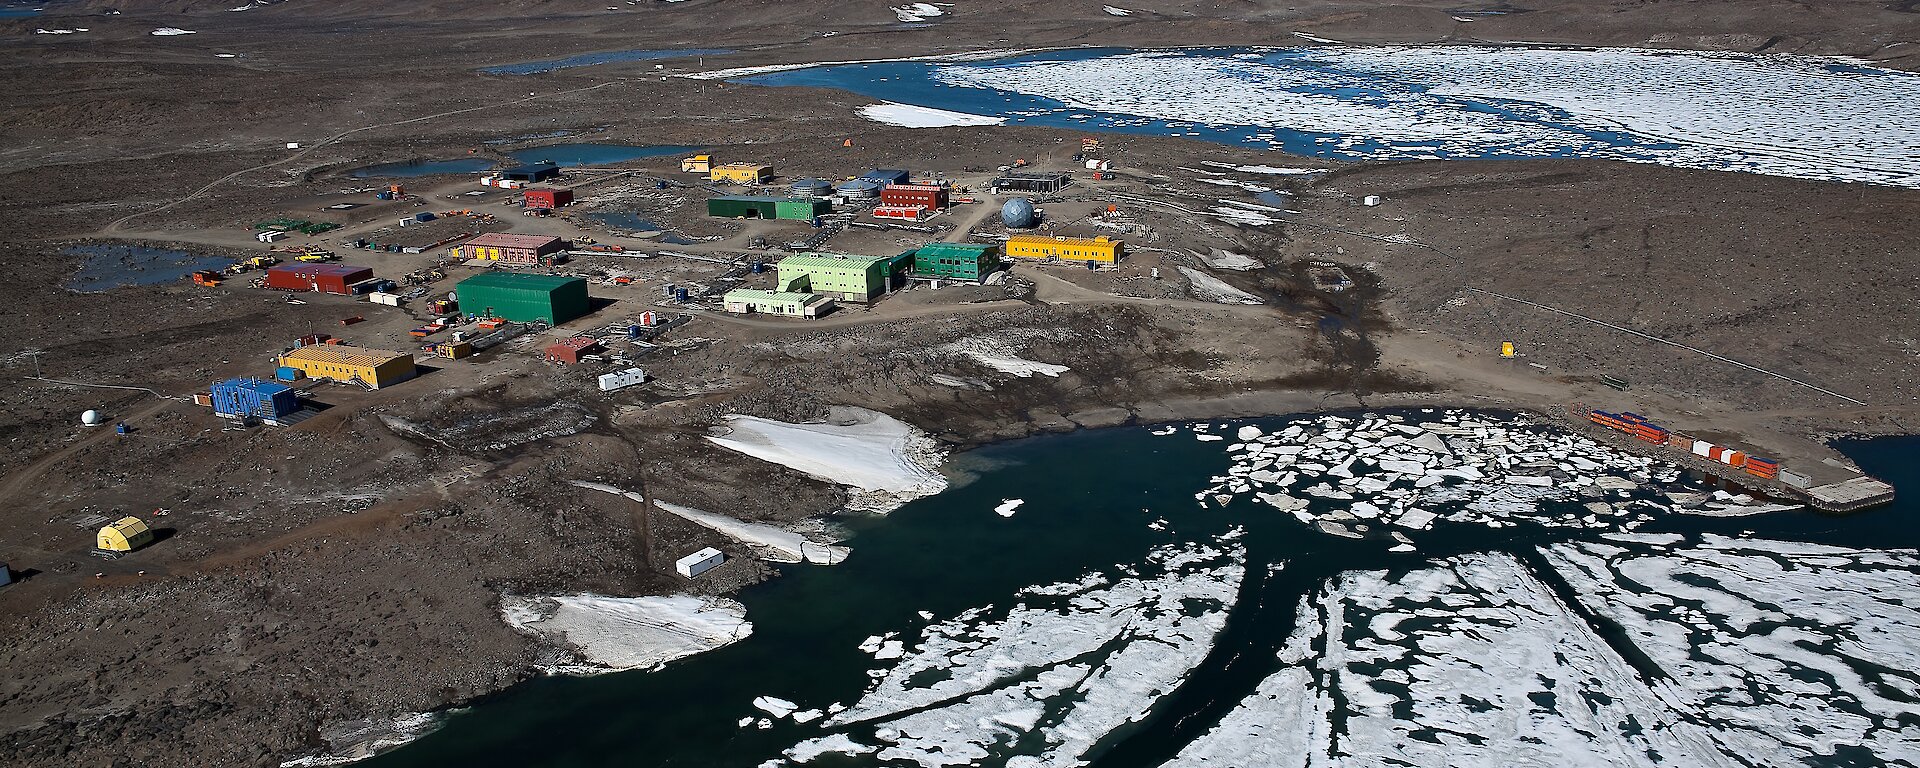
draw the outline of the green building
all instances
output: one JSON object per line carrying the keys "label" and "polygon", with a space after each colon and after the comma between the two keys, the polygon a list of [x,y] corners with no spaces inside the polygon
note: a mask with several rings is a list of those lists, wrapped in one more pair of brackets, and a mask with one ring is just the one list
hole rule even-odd
{"label": "green building", "polygon": [[948,279],[980,281],[997,269],[1000,263],[997,251],[993,246],[972,244],[932,243],[911,252],[913,257],[912,272],[915,276]]}
{"label": "green building", "polygon": [[707,204],[709,216],[721,218],[749,218],[808,221],[831,212],[831,204],[829,200],[810,198],[784,198],[765,196],[730,195],[710,198]]}
{"label": "green building", "polygon": [[777,263],[777,280],[780,291],[825,294],[842,300],[866,302],[886,291],[894,271],[895,258],[845,254],[808,252],[788,257]]}
{"label": "green building", "polygon": [[519,322],[542,321],[554,326],[588,314],[590,306],[586,279],[500,272],[489,272],[463,280],[454,289],[460,311],[467,315],[496,317]]}

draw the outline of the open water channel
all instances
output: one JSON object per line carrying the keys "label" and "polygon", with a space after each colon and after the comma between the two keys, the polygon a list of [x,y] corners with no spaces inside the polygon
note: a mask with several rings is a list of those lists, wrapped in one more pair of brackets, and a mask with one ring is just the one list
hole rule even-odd
{"label": "open water channel", "polygon": [[[1920,749],[1898,732],[1920,712],[1920,678],[1910,641],[1920,593],[1918,438],[1844,442],[1848,455],[1904,493],[1896,506],[1842,517],[1795,511],[1731,518],[1656,512],[1666,493],[1708,490],[1701,480],[1620,457],[1552,427],[1490,414],[1413,411],[1385,415],[1403,425],[1472,423],[1445,439],[1455,454],[1505,455],[1523,465],[1542,451],[1572,475],[1619,475],[1606,492],[1514,497],[1520,486],[1465,483],[1424,498],[1441,516],[1400,546],[1379,518],[1360,517],[1364,538],[1330,535],[1307,520],[1339,518],[1398,493],[1371,481],[1387,460],[1368,446],[1406,439],[1380,416],[1286,417],[1162,428],[1122,427],[1007,441],[951,457],[952,488],[882,516],[841,520],[852,555],[836,567],[798,565],[741,595],[754,629],[747,640],[652,671],[537,679],[448,717],[441,729],[365,766],[756,766],[808,759],[807,765],[1176,766],[1256,766],[1320,764],[1505,765],[1563,755],[1571,764],[1900,766]],[[1219,490],[1274,449],[1298,460],[1289,500]],[[1607,596],[1573,564],[1604,559],[1620,569],[1621,595]],[[1640,581],[1674,593],[1644,616],[1621,611]],[[1754,692],[1712,688],[1717,676],[1740,675],[1714,659],[1755,670]],[[771,717],[753,703],[763,695],[794,702],[809,721]],[[1840,609],[1861,589],[1878,626]]]}

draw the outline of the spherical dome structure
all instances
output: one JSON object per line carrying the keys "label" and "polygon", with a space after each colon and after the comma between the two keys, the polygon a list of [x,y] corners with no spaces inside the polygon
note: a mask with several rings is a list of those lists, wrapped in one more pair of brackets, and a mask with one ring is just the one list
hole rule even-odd
{"label": "spherical dome structure", "polygon": [[1031,200],[1024,198],[1015,198],[1004,204],[1001,213],[1002,222],[1009,228],[1023,229],[1035,227],[1037,223],[1037,212]]}
{"label": "spherical dome structure", "polygon": [[81,420],[84,426],[98,426],[104,422],[104,416],[96,410],[88,409],[81,414]]}

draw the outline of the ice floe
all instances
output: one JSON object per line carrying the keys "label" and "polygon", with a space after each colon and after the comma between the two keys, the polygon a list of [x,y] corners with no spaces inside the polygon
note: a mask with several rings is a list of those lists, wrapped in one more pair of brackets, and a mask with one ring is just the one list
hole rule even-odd
{"label": "ice floe", "polygon": [[[1642,485],[1678,480],[1679,468],[1605,446],[1577,434],[1550,428],[1523,416],[1503,416],[1453,410],[1420,414],[1334,414],[1303,418],[1278,431],[1257,433],[1226,447],[1233,465],[1210,486],[1194,493],[1199,502],[1222,504],[1248,496],[1332,535],[1355,538],[1363,526],[1412,532],[1425,530],[1440,520],[1499,528],[1521,524],[1545,527],[1629,530],[1670,509]],[[1195,428],[1196,440],[1214,436]]]}
{"label": "ice floe", "polygon": [[[1920,76],[1851,58],[1620,49],[1579,50],[1469,46],[1349,46],[1275,51],[1250,59],[1219,53],[1140,51],[1099,56],[940,67],[932,76],[942,84],[1008,91],[1060,101],[1066,109],[1204,125],[1267,127],[1329,135],[1323,146],[1354,159],[1423,159],[1441,157],[1592,157],[1828,180],[1866,181],[1920,188]],[[1185,136],[1191,130],[1169,124],[1168,133]]]}
{"label": "ice floe", "polygon": [[882,413],[860,408],[834,407],[827,423],[796,424],[737,414],[727,417],[728,434],[707,436],[715,444],[834,483],[850,486],[863,492],[849,504],[852,509],[883,512],[909,500],[945,490],[946,480],[935,471],[944,454],[933,440],[915,428]]}
{"label": "ice floe", "polygon": [[995,513],[1003,517],[1012,517],[1015,513],[1017,509],[1025,503],[1024,499],[1006,499],[994,509]]}
{"label": "ice floe", "polygon": [[912,128],[997,125],[1005,122],[1005,118],[987,116],[893,102],[885,102],[862,107],[857,111],[863,117],[884,124]]}
{"label": "ice floe", "polygon": [[545,597],[501,596],[500,612],[504,620],[518,631],[571,651],[578,661],[545,665],[547,672],[561,674],[593,674],[611,671],[656,668],[674,660],[722,647],[751,635],[753,628],[741,603],[728,599],[684,595],[625,597],[581,594]]}
{"label": "ice floe", "polygon": [[[794,763],[808,762],[823,754],[871,755],[881,760],[931,767],[975,765],[991,758],[1022,766],[1075,765],[1109,733],[1146,717],[1161,697],[1175,688],[1206,655],[1223,625],[1245,570],[1237,545],[1190,544],[1161,546],[1135,574],[1113,579],[1094,573],[1078,581],[1029,588],[1008,609],[976,608],[926,628],[895,664],[881,672],[858,702],[824,721],[835,733],[798,743],[784,753]],[[886,647],[882,638],[869,638],[862,649]]]}

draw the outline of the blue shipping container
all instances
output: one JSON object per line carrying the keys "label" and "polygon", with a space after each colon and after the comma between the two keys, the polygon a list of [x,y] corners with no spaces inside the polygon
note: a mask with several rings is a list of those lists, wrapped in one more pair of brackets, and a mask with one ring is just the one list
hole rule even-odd
{"label": "blue shipping container", "polygon": [[297,368],[284,366],[277,368],[276,379],[286,382],[297,381],[305,378],[305,372]]}
{"label": "blue shipping container", "polygon": [[268,419],[276,419],[298,411],[300,407],[297,397],[290,387],[279,383],[248,378],[239,378],[215,383],[210,390],[214,409],[217,414],[232,416],[250,416]]}

